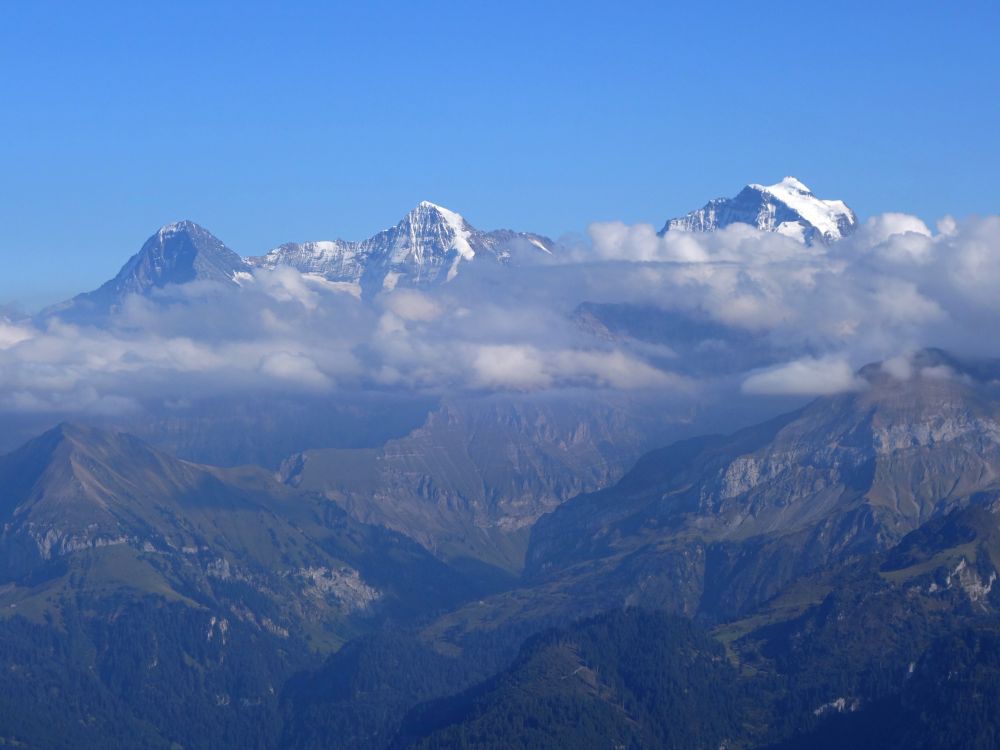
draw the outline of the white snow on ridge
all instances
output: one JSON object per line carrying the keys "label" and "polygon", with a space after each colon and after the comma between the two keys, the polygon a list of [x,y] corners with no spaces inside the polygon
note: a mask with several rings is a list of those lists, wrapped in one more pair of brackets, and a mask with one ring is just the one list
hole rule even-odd
{"label": "white snow on ridge", "polygon": [[511,248],[525,239],[534,247],[548,254],[552,252],[545,238],[507,230],[481,231],[472,226],[459,214],[429,201],[422,201],[396,224],[362,241],[320,241],[284,244],[261,256],[244,259],[249,265],[271,269],[282,266],[294,267],[301,272],[319,274],[331,281],[358,283],[367,295],[381,289],[390,290],[398,284],[423,286],[449,282],[458,275],[462,263],[483,258],[504,264],[511,256]]}
{"label": "white snow on ridge", "polygon": [[815,196],[805,184],[793,177],[787,177],[773,185],[749,184],[732,198],[717,198],[683,216],[668,219],[660,233],[675,231],[713,232],[735,224],[747,224],[765,232],[775,232],[794,239],[802,244],[811,245],[814,241],[825,242],[838,241],[857,227],[857,220],[850,208],[841,200],[824,200]]}
{"label": "white snow on ridge", "polygon": [[789,176],[778,183],[768,186],[751,183],[750,187],[769,194],[785,204],[818,230],[821,234],[830,239],[840,239],[842,235],[838,217],[851,216],[853,225],[853,215],[844,202],[839,200],[822,200],[813,195],[809,188],[796,178]]}
{"label": "white snow on ridge", "polygon": [[807,242],[806,227],[800,222],[783,222],[776,227],[775,231],[779,234],[789,237],[803,244]]}
{"label": "white snow on ridge", "polygon": [[540,249],[544,252],[551,255],[553,253],[545,245],[538,240],[533,238],[528,239],[531,244]]}
{"label": "white snow on ridge", "polygon": [[465,260],[473,260],[475,253],[469,242],[471,233],[466,229],[465,219],[459,214],[427,201],[422,201],[420,206],[433,209],[444,219],[448,227],[454,234],[452,249],[456,249]]}

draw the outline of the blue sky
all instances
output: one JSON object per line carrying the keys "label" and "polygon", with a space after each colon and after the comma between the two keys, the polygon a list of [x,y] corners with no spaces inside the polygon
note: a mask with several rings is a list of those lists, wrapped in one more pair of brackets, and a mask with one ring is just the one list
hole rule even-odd
{"label": "blue sky", "polygon": [[752,182],[771,182],[793,173],[824,197],[842,197],[862,216],[893,209],[925,217],[996,212],[1000,166],[1000,56],[994,51],[1000,16],[997,3],[623,3],[113,3],[37,2],[5,2],[0,13],[0,190],[1,303],[14,300],[31,308],[95,286],[112,274],[160,224],[186,217],[202,223],[242,254],[257,254],[283,241],[371,235],[424,198],[449,206],[482,228],[509,227],[554,235],[583,231],[591,220],[661,221]]}

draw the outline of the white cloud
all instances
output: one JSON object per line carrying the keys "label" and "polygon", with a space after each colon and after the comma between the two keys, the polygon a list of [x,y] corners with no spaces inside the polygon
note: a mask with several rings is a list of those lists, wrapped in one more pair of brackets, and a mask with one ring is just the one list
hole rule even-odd
{"label": "white cloud", "polygon": [[619,351],[569,350],[544,351],[533,346],[515,345],[487,345],[476,347],[472,363],[475,382],[482,387],[519,390],[530,390],[552,387],[556,383],[627,389],[665,388],[690,390],[692,386],[682,378],[669,374]]}
{"label": "white cloud", "polygon": [[425,322],[433,320],[441,315],[442,309],[438,302],[426,294],[412,289],[396,289],[385,296],[385,305],[400,318],[407,321],[421,321]]}
{"label": "white cloud", "polygon": [[891,357],[882,362],[881,369],[897,380],[903,381],[907,381],[913,376],[913,366],[909,355],[899,355],[901,356]]}
{"label": "white cloud", "polygon": [[763,371],[752,374],[743,381],[742,390],[746,393],[768,395],[812,395],[816,396],[837,394],[842,392],[858,390],[864,387],[864,382],[856,376],[854,368],[847,360],[828,358],[817,359],[805,358]]}
{"label": "white cloud", "polygon": [[32,337],[33,333],[28,327],[11,323],[0,318],[0,349],[7,349]]}
{"label": "white cloud", "polygon": [[896,213],[888,212],[869,218],[862,226],[860,231],[868,243],[874,246],[885,242],[895,236],[910,234],[915,234],[926,237],[931,237],[931,232],[924,222],[917,217],[903,213]]}
{"label": "white cloud", "polygon": [[[465,264],[454,282],[420,291],[400,285],[363,302],[355,285],[340,285],[287,269],[259,272],[235,289],[199,284],[160,290],[153,299],[133,297],[105,328],[0,320],[0,410],[41,411],[133,408],[145,398],[172,399],[256,390],[320,391],[388,386],[438,392],[460,389],[549,390],[566,388],[683,390],[694,387],[676,372],[713,372],[698,362],[727,367],[746,393],[823,394],[858,388],[854,370],[869,361],[890,358],[886,371],[902,378],[905,369],[891,358],[929,345],[1000,356],[1000,343],[978,333],[1000,324],[1000,217],[940,221],[935,235],[916,217],[889,213],[868,221],[855,235],[833,245],[808,248],[789,238],[738,225],[714,234],[672,233],[660,238],[651,225],[595,224],[590,229],[591,243],[534,264]],[[572,314],[583,302],[628,307],[632,329],[625,332],[579,324]]]}
{"label": "white cloud", "polygon": [[260,365],[260,371],[270,377],[294,382],[322,390],[329,389],[332,385],[331,379],[321,372],[314,361],[305,355],[281,351],[265,356]]}
{"label": "white cloud", "polygon": [[502,345],[488,345],[477,347],[473,356],[472,365],[476,384],[489,388],[532,389],[548,387],[552,382],[552,376],[547,371],[546,364],[538,350],[530,346]]}

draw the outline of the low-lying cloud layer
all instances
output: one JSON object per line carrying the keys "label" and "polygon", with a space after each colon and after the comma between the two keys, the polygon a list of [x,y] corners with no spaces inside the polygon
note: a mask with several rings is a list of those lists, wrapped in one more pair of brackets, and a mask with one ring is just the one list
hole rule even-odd
{"label": "low-lying cloud layer", "polygon": [[[132,297],[105,327],[72,325],[53,317],[45,321],[0,319],[0,409],[8,411],[113,413],[136,408],[143,399],[278,392],[322,393],[358,389],[529,391],[574,388],[651,389],[694,397],[711,377],[711,355],[738,364],[744,352],[756,353],[736,379],[746,394],[827,394],[863,387],[854,374],[858,365],[932,346],[983,355],[1000,355],[991,333],[1000,322],[1000,217],[940,221],[934,231],[912,215],[887,214],[869,219],[853,236],[830,246],[805,247],[791,239],[738,225],[713,234],[670,233],[660,238],[651,225],[594,224],[588,242],[530,262],[501,266],[488,262],[466,264],[454,282],[423,290],[401,287],[362,302],[356,288],[287,270],[260,271],[238,289],[200,283],[168,288],[149,298]],[[660,331],[642,311],[652,308],[693,324]],[[610,326],[600,316],[601,306],[616,305],[617,323]],[[583,302],[596,311],[584,323],[578,313]]]}
{"label": "low-lying cloud layer", "polygon": [[827,247],[804,248],[785,237],[736,226],[711,235],[671,234],[658,238],[651,228],[609,224],[593,227],[594,253],[601,258],[640,264],[647,273],[633,275],[646,296],[660,295],[658,304],[693,315],[703,315],[726,326],[764,338],[783,352],[800,352],[800,356],[746,377],[743,390],[755,393],[823,394],[860,387],[852,372],[864,362],[892,357],[927,346],[936,346],[972,355],[998,356],[1000,347],[992,337],[983,335],[1000,321],[1000,217],[974,218],[960,224],[948,216],[940,221],[934,233],[915,216],[888,214],[869,219],[853,236]]}

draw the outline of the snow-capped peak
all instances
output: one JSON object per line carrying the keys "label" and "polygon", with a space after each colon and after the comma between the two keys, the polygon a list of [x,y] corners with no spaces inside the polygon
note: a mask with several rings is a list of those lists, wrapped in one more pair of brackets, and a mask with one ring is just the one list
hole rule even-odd
{"label": "snow-capped peak", "polygon": [[828,240],[840,239],[844,234],[844,218],[848,219],[848,223],[852,228],[856,222],[853,213],[842,200],[823,200],[816,197],[809,188],[795,177],[787,176],[777,184],[766,186],[752,183],[749,187],[769,193],[797,213],[820,232],[823,237]]}
{"label": "snow-capped peak", "polygon": [[161,237],[178,233],[178,232],[196,230],[201,229],[198,225],[189,220],[182,220],[166,224],[160,227],[156,235]]}
{"label": "snow-capped peak", "polygon": [[794,176],[785,176],[780,182],[770,186],[752,185],[755,187],[761,187],[770,191],[784,189],[797,191],[803,193],[807,193],[811,194],[811,190],[803,183]]}
{"label": "snow-capped peak", "polygon": [[115,277],[93,291],[81,294],[42,313],[43,318],[53,313],[67,320],[89,322],[99,319],[120,307],[129,295],[148,295],[157,290],[173,285],[182,285],[194,281],[210,282],[223,286],[237,286],[241,277],[252,269],[242,258],[206,229],[186,219],[162,225],[124,265]]}
{"label": "snow-capped peak", "polygon": [[[451,239],[449,250],[456,250],[463,260],[472,260],[476,255],[469,241],[472,233],[468,224],[460,214],[426,200],[420,203],[407,217],[405,223],[409,223],[411,246],[417,247],[424,243],[421,235],[433,234],[435,239],[443,239],[447,241],[449,234]],[[453,266],[449,271],[448,279],[453,278],[457,266]],[[435,219],[426,221],[427,212],[436,215]]]}
{"label": "snow-capped peak", "polygon": [[750,224],[760,230],[779,233],[810,245],[815,240],[825,242],[838,241],[857,226],[856,216],[842,200],[821,200],[802,182],[789,175],[774,185],[748,184],[735,198],[718,198],[682,217],[669,220],[660,234],[671,230],[688,231],[714,231],[736,223]]}
{"label": "snow-capped peak", "polygon": [[418,204],[417,208],[431,209],[436,210],[442,213],[450,213],[456,215],[455,213],[444,207],[427,200],[423,200]]}
{"label": "snow-capped peak", "polygon": [[183,283],[194,279],[231,282],[235,271],[247,271],[247,266],[240,257],[206,229],[189,220],[182,220],[163,225],[123,267],[113,282],[122,288],[143,292],[150,288]]}
{"label": "snow-capped peak", "polygon": [[461,214],[425,199],[412,208],[399,222],[367,239],[355,242],[343,240],[284,244],[261,257],[245,259],[251,266],[268,268],[290,266],[307,273],[317,274],[330,281],[359,284],[363,295],[369,296],[398,285],[423,286],[448,282],[457,277],[461,264],[484,259],[506,264],[519,252],[551,252],[555,244],[546,238],[533,234],[501,230],[489,232],[476,229]]}

